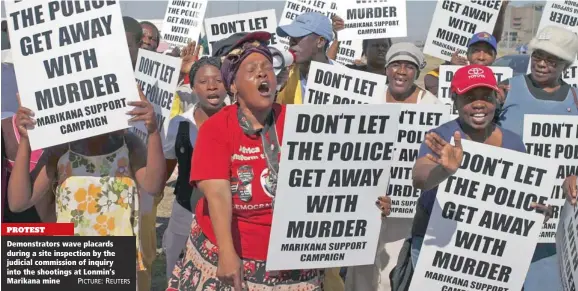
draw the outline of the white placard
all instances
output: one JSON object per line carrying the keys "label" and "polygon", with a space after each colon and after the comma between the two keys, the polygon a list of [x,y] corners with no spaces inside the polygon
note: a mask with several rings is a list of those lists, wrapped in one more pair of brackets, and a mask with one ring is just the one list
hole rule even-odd
{"label": "white placard", "polygon": [[415,213],[415,208],[417,201],[421,194],[420,190],[413,187],[412,170],[416,162],[420,147],[424,141],[427,131],[436,128],[450,120],[450,117],[447,105],[421,104],[402,104],[395,149],[394,162],[391,168],[390,177],[387,194],[392,200],[391,212],[390,217],[397,218],[413,218]]}
{"label": "white placard", "polygon": [[469,40],[475,33],[484,32],[492,33],[502,4],[502,1],[461,1],[439,0],[438,1],[431,25],[428,33],[423,52],[431,56],[439,58],[450,62],[452,53],[458,51],[460,55],[466,56],[467,47]]}
{"label": "white placard", "polygon": [[140,100],[136,86],[119,4],[114,1],[53,1],[49,2],[29,1],[14,2],[5,1],[6,12],[9,17],[7,22],[12,49],[12,54],[22,105],[33,111],[37,123],[35,128],[29,131],[30,141],[32,150],[40,149],[128,128],[130,116],[125,114],[133,108],[127,102]]}
{"label": "white placard", "polygon": [[[354,64],[355,60],[358,60],[362,58],[363,40],[361,39],[343,41],[339,40],[341,37],[342,31],[338,32],[339,48],[337,56],[335,61],[343,65]],[[337,9],[337,3],[332,2],[328,13],[330,20],[333,15],[339,15]]]}
{"label": "white placard", "polygon": [[[565,28],[578,34],[578,5],[576,1],[547,1],[544,7],[538,30],[538,32],[543,28],[547,26],[556,26]],[[562,75],[563,80],[572,86],[578,88],[578,56],[577,59],[570,68],[567,69]],[[531,74],[531,60],[528,66],[527,73]],[[548,37],[547,35],[542,37]]]}
{"label": "white placard", "polygon": [[342,40],[372,39],[402,37],[407,37],[407,23],[406,0],[396,1],[358,1],[345,1],[339,2],[337,14],[343,18],[345,25],[345,29],[339,32],[339,39]]}
{"label": "white placard", "polygon": [[578,282],[576,282],[576,278],[578,278],[578,251],[577,247],[578,235],[578,223],[575,218],[578,217],[578,207],[571,205],[567,200],[562,208],[562,210],[556,236],[556,250],[560,269],[560,275],[563,291],[574,291],[578,289]]}
{"label": "white placard", "polygon": [[566,177],[572,175],[578,175],[578,116],[564,115],[541,115],[525,114],[524,118],[523,139],[529,154],[546,158],[550,164],[555,165],[557,170],[556,179],[552,189],[546,192],[549,196],[549,204],[553,205],[554,209],[553,217],[547,222],[543,226],[539,241],[541,243],[554,243],[559,220],[560,208],[564,203],[565,199],[561,185]]}
{"label": "white placard", "polygon": [[[451,107],[452,118],[457,118],[458,114],[457,109],[454,109],[453,102],[450,95],[451,82],[456,71],[464,66],[445,65],[441,65],[439,71],[438,98],[443,102]],[[513,76],[513,70],[509,67],[504,67],[496,66],[490,68],[493,72],[497,82],[499,84],[503,81],[509,79]]]}
{"label": "white placard", "polygon": [[311,62],[310,71],[308,76],[307,85],[303,99],[303,104],[381,104],[385,103],[386,85],[386,77],[384,76],[351,69],[344,66],[338,66],[317,62]]}
{"label": "white placard", "polygon": [[339,267],[374,264],[382,220],[380,212],[375,203],[380,195],[384,197],[393,153],[395,134],[389,134],[397,131],[400,109],[398,104],[360,105],[349,107],[338,105],[325,105],[320,115],[319,106],[297,105],[287,105],[277,190],[266,266],[267,270],[291,270]]}
{"label": "white placard", "polygon": [[202,23],[204,19],[208,0],[169,0],[162,28],[162,40],[172,46],[182,47],[187,46],[189,42],[196,41],[199,39],[203,27]]}
{"label": "white placard", "polygon": [[[278,26],[282,26],[286,25],[291,24],[296,17],[304,13],[309,12],[318,12],[325,15],[329,15],[331,1],[327,0],[286,0],[285,4]],[[289,37],[279,37],[277,42],[281,43],[277,46],[279,49],[288,50],[289,48]]]}
{"label": "white placard", "polygon": [[480,290],[521,290],[535,249],[544,215],[531,208],[532,202],[548,204],[549,190],[553,186],[556,167],[548,163],[547,159],[463,139],[464,156],[460,170],[439,185],[427,230],[413,277],[421,279],[412,281],[409,291]]}
{"label": "white placard", "polygon": [[205,29],[207,38],[209,45],[209,50],[212,55],[212,44],[217,41],[224,39],[236,33],[245,32],[265,31],[272,34],[271,43],[273,46],[277,45],[276,34],[277,22],[275,10],[271,9],[272,10],[267,10],[245,13],[224,16],[205,19]]}
{"label": "white placard", "polygon": [[[179,77],[182,60],[180,58],[149,51],[144,49],[140,49],[134,74],[138,84],[147,98],[154,107],[157,123],[163,144],[166,138],[170,117],[170,112],[172,108]],[[140,122],[131,129],[146,143],[148,135],[144,123]]]}

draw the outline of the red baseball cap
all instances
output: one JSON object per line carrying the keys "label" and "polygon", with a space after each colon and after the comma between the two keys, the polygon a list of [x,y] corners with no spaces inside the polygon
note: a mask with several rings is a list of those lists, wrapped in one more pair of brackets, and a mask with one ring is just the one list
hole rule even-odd
{"label": "red baseball cap", "polygon": [[481,65],[469,65],[461,68],[456,71],[452,80],[451,85],[451,93],[463,94],[475,88],[484,87],[499,91],[496,79],[493,72],[489,67]]}

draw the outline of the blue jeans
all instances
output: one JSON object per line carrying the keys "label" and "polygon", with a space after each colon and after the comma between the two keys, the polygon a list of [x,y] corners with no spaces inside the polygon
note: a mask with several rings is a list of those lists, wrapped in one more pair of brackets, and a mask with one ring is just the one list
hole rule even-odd
{"label": "blue jeans", "polygon": [[[554,255],[543,258],[531,263],[526,278],[524,285],[524,291],[542,291],[546,290],[551,291],[562,291],[561,278],[559,273],[558,256]],[[419,255],[424,239],[424,237],[412,236],[411,258],[414,269],[416,267]],[[540,244],[536,247],[535,253],[539,255],[540,254],[547,251],[548,245]],[[533,257],[541,257],[536,255]]]}

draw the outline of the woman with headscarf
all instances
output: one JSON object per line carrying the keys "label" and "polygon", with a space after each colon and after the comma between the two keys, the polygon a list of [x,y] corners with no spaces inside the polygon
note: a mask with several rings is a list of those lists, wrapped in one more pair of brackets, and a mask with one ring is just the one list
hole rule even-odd
{"label": "woman with headscarf", "polygon": [[189,76],[192,93],[198,97],[198,103],[185,112],[171,119],[167,133],[167,137],[163,145],[165,156],[167,160],[167,173],[171,173],[178,162],[178,175],[174,192],[175,198],[168,226],[163,237],[163,248],[165,248],[167,277],[169,278],[180,255],[186,244],[193,218],[193,210],[203,194],[196,188],[191,187],[189,182],[191,167],[191,158],[195,144],[198,130],[205,121],[225,106],[224,100],[228,96],[222,81],[220,70],[221,63],[219,58],[213,57],[203,57],[191,65]]}
{"label": "woman with headscarf", "polygon": [[236,103],[222,109],[203,124],[199,131],[192,160],[191,183],[205,195],[197,204],[185,256],[177,263],[167,290],[239,290],[322,290],[323,270],[310,270],[267,272],[265,268],[272,218],[273,199],[275,195],[285,112],[285,106],[274,103],[276,84],[271,52],[267,48],[267,42],[271,36],[268,32],[255,32],[246,35],[225,51],[222,58],[221,74],[226,89],[235,99]]}

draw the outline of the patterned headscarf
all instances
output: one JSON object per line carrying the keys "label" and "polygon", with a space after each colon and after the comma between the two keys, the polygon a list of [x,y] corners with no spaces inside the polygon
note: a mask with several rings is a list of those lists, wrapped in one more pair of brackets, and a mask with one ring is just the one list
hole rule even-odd
{"label": "patterned headscarf", "polygon": [[248,56],[253,53],[259,53],[265,56],[268,60],[272,62],[272,55],[268,48],[266,44],[258,41],[250,41],[242,44],[235,48],[229,53],[225,56],[221,57],[222,64],[221,67],[221,73],[225,88],[229,94],[229,96],[233,96],[232,92],[230,91],[230,87],[233,83],[237,72],[243,60]]}
{"label": "patterned headscarf", "polygon": [[214,66],[218,69],[222,68],[221,67],[221,62],[220,58],[216,57],[207,57],[205,56],[194,62],[190,69],[189,76],[190,84],[191,88],[193,87],[195,76],[199,69],[206,65],[210,65]]}

